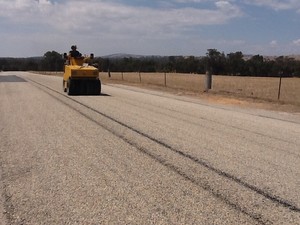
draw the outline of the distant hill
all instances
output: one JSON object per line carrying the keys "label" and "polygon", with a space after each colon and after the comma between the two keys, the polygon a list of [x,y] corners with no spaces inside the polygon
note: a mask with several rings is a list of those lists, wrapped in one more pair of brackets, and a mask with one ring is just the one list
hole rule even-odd
{"label": "distant hill", "polygon": [[155,57],[155,58],[157,57],[158,58],[163,56],[155,55],[139,55],[135,54],[119,53],[115,53],[117,54],[105,55],[107,56],[102,56],[102,58],[114,59],[123,58],[137,58],[135,59],[144,58]]}
{"label": "distant hill", "polygon": [[300,55],[290,55],[289,57],[296,59],[294,60],[299,60],[300,62]]}
{"label": "distant hill", "polygon": [[[102,56],[99,57],[104,58],[111,59],[128,58],[140,59],[145,58],[160,58],[169,57],[169,56],[151,55],[142,55],[123,53],[117,53],[115,54],[108,55]],[[293,58],[300,61],[300,55],[284,55],[284,57],[288,57]],[[274,60],[278,57],[281,57],[279,56],[269,56],[263,55],[264,58],[270,60]],[[255,55],[251,54],[245,54],[244,56],[244,60],[248,60],[252,58]],[[202,58],[206,56],[197,56],[199,57],[194,56],[197,58]],[[190,56],[182,56],[186,58]],[[178,57],[180,57],[179,55]]]}
{"label": "distant hill", "polygon": [[[292,58],[296,60],[300,61],[300,55],[282,55],[285,57]],[[279,57],[282,57],[280,56],[273,56],[261,55],[265,58],[264,59],[270,60],[274,60]],[[255,55],[250,55],[251,54],[247,55],[244,55],[243,59],[246,60],[252,59],[251,58]]]}

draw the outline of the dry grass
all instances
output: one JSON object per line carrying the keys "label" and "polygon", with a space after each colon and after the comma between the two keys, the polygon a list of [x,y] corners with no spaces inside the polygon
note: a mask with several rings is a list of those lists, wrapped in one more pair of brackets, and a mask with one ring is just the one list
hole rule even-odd
{"label": "dry grass", "polygon": [[[213,76],[213,83],[211,93],[226,95],[228,96],[245,97],[270,101],[278,101],[279,78],[251,77],[223,76]],[[205,76],[203,75],[188,74],[168,73],[167,74],[161,73],[111,73],[111,77],[109,78],[107,73],[101,73],[100,76],[102,81],[107,82],[120,82],[139,83],[143,84],[154,85],[186,91],[198,93],[204,93],[204,88]],[[283,78],[282,81],[280,101],[283,102],[300,105],[300,78]]]}
{"label": "dry grass", "polygon": [[[300,78],[283,78],[282,81],[280,101],[278,101],[279,78],[251,77],[219,76],[213,76],[213,85],[211,90],[207,93],[204,92],[205,75],[188,74],[168,73],[122,73],[112,72],[110,78],[108,77],[108,73],[100,72],[100,78],[103,83],[119,83],[123,84],[141,86],[162,91],[167,91],[179,95],[186,95],[197,96],[208,101],[223,104],[231,104],[243,106],[260,108],[283,111],[295,112],[300,113]],[[39,74],[62,76],[62,72],[58,73],[54,72],[40,72]]]}

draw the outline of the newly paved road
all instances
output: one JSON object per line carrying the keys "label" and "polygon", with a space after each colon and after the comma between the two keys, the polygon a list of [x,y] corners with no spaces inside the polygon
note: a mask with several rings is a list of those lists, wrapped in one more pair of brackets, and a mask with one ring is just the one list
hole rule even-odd
{"label": "newly paved road", "polygon": [[62,92],[62,79],[58,77],[45,76],[19,72],[1,72],[0,80],[0,224],[172,224],[300,224],[300,115],[225,106],[211,105],[200,100],[193,99],[118,85],[103,86],[103,96],[68,96]]}

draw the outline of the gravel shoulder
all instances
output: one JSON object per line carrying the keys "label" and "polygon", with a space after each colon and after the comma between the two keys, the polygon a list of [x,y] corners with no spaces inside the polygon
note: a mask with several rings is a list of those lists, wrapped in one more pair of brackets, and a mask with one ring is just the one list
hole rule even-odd
{"label": "gravel shoulder", "polygon": [[[293,113],[299,115],[300,115],[300,104],[292,104],[282,101],[275,101],[264,99],[238,96],[233,93],[218,92],[211,90],[208,92],[196,92],[184,90],[177,89],[156,85],[141,83],[134,83],[125,81],[102,78],[101,80],[103,84],[118,84],[130,86],[137,87],[149,90],[154,90],[168,93],[173,94],[179,96],[184,96],[193,98],[200,99],[207,102],[207,103],[223,105],[235,106],[247,109],[247,108],[252,109],[260,109],[276,111],[281,112]],[[57,76],[61,77],[63,73],[48,73],[44,75],[51,76]]]}
{"label": "gravel shoulder", "polygon": [[[299,224],[300,219],[299,170],[299,135],[300,117],[297,111],[291,112],[267,109],[243,100],[209,93],[196,94],[156,87],[135,85],[129,86],[118,83],[103,85],[103,96],[67,96],[61,89],[61,78],[48,76],[37,76],[27,73],[16,73],[6,76],[6,81],[0,84],[0,137],[0,171],[3,188],[4,212],[9,224],[206,224]],[[20,82],[22,77],[26,82]]]}
{"label": "gravel shoulder", "polygon": [[209,103],[222,105],[226,105],[237,106],[243,108],[273,110],[271,111],[285,112],[299,114],[300,116],[300,105],[292,104],[287,103],[282,101],[274,101],[261,99],[257,98],[243,97],[232,94],[217,93],[212,90],[208,92],[199,93],[183,90],[178,90],[161,86],[146,84],[133,83],[121,81],[111,80],[106,80],[102,83],[107,84],[120,84],[147,89],[148,90],[154,90],[168,93],[173,94],[179,96],[184,96],[193,98],[200,99]]}

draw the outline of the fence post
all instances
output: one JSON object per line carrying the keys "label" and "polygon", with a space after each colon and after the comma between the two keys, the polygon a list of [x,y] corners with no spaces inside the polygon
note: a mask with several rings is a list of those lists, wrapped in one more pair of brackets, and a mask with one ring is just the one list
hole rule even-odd
{"label": "fence post", "polygon": [[164,72],[164,85],[166,88],[167,84],[166,72]]}
{"label": "fence post", "polygon": [[209,88],[210,90],[212,86],[212,75],[211,70],[207,70],[205,76],[205,92],[208,92]]}
{"label": "fence post", "polygon": [[122,82],[124,79],[123,72],[121,72]]}
{"label": "fence post", "polygon": [[142,81],[141,74],[139,70],[139,78],[140,84]]}
{"label": "fence post", "polygon": [[278,100],[280,100],[281,89],[282,79],[283,72],[279,72],[280,77],[279,82],[278,95]]}

